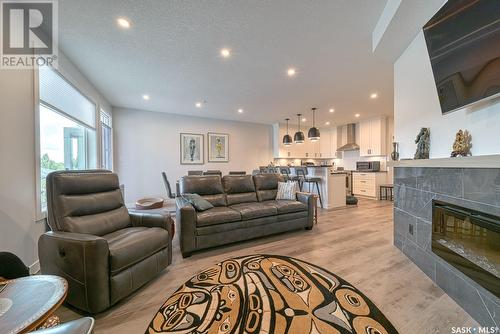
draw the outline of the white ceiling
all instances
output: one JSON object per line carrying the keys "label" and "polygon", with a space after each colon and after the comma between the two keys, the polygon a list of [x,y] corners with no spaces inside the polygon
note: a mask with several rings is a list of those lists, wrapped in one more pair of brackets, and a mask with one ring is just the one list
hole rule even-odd
{"label": "white ceiling", "polygon": [[[322,125],[329,120],[334,125],[356,120],[353,114],[360,113],[362,118],[383,114],[390,115],[393,111],[393,63],[372,53],[372,32],[383,10],[386,0],[213,0],[209,1],[121,0],[64,0],[59,2],[59,29],[61,49],[95,85],[113,106],[214,118],[265,123],[274,123],[290,116],[296,123],[295,113],[305,113],[310,124],[312,106],[318,107],[317,124]],[[133,25],[128,31],[117,27],[116,19],[121,16],[129,18]],[[224,60],[218,53],[223,46],[232,49],[232,57]],[[291,79],[285,74],[288,67],[297,67],[297,76]],[[202,109],[195,108],[195,102],[204,100],[208,102]],[[380,98],[373,100],[368,97],[373,92],[377,92]],[[142,94],[149,94],[151,98],[148,102],[142,99]],[[330,107],[336,108],[334,114],[327,112]],[[237,108],[244,108],[244,114],[238,114]]]}

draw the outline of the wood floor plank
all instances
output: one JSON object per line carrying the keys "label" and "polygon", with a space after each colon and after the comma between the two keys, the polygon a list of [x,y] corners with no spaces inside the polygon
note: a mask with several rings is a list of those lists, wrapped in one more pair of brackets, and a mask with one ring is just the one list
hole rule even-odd
{"label": "wood floor plank", "polygon": [[[227,258],[252,254],[274,254],[295,257],[322,267],[342,277],[364,293],[375,303],[401,333],[451,333],[451,326],[479,326],[476,322],[459,306],[427,277],[424,273],[393,245],[393,229],[392,202],[367,200],[360,199],[358,207],[332,211],[322,210],[319,214],[319,224],[311,231],[302,230],[216,248],[207,251],[194,253],[191,258],[183,259],[180,252],[177,234],[173,244],[174,252],[173,263],[159,277],[106,312],[96,315],[96,333],[116,334],[143,333],[154,314],[165,300],[185,281],[203,269]],[[63,307],[57,313],[64,322],[82,316],[69,308]]]}

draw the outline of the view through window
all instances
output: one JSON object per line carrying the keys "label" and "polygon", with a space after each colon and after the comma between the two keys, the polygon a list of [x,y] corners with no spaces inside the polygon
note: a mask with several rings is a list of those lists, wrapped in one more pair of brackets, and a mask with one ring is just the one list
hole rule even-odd
{"label": "view through window", "polygon": [[94,127],[95,121],[95,105],[57,73],[51,69],[45,68],[39,71],[40,94],[39,115],[39,130],[40,174],[38,178],[40,193],[40,211],[45,212],[47,208],[46,183],[46,178],[49,173],[59,170],[82,170],[96,167],[96,132]]}
{"label": "view through window", "polygon": [[102,134],[101,143],[101,149],[102,155],[101,160],[103,169],[112,170],[112,132],[111,117],[107,112],[101,111],[100,119],[101,127],[101,136]]}

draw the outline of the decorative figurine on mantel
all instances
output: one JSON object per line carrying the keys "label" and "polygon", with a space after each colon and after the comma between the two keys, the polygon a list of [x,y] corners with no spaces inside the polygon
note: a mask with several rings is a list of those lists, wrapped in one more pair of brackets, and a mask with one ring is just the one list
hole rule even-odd
{"label": "decorative figurine on mantel", "polygon": [[429,159],[430,143],[430,128],[421,128],[420,132],[417,136],[415,142],[417,144],[417,148],[416,152],[414,156],[414,159]]}
{"label": "decorative figurine on mantel", "polygon": [[471,152],[472,142],[472,137],[469,133],[468,130],[461,130],[461,129],[457,132],[453,146],[453,150],[451,154],[451,157],[456,157],[460,156],[464,157],[472,155]]}

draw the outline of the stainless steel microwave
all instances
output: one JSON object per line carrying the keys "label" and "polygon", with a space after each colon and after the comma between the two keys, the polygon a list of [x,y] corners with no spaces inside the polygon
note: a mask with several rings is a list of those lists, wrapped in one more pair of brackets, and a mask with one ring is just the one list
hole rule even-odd
{"label": "stainless steel microwave", "polygon": [[380,161],[359,161],[357,162],[356,163],[356,170],[359,171],[376,172],[380,171]]}

